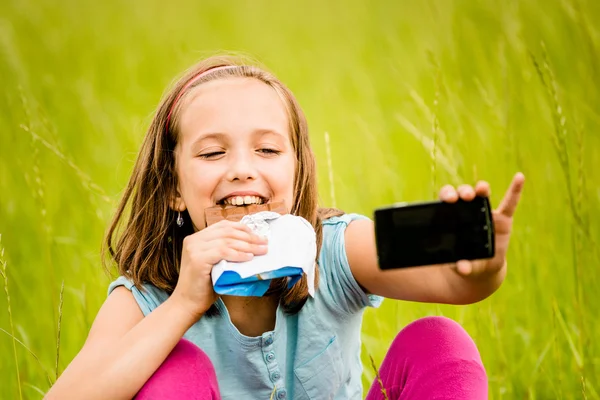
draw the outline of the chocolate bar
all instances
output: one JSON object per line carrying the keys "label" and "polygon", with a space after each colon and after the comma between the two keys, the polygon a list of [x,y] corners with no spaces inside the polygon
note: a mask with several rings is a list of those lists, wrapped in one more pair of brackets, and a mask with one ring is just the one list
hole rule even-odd
{"label": "chocolate bar", "polygon": [[228,205],[219,205],[205,209],[205,216],[206,226],[209,226],[224,219],[239,222],[246,215],[257,213],[263,211],[272,211],[283,215],[288,213],[287,209],[283,201],[278,202],[263,204],[251,204],[242,206]]}

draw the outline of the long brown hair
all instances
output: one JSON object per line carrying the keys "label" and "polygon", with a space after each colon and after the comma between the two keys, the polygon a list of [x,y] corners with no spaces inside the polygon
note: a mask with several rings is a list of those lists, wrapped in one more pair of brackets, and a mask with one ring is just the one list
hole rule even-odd
{"label": "long brown hair", "polygon": [[[178,118],[185,103],[186,97],[196,86],[209,81],[234,77],[248,77],[257,79],[273,88],[281,98],[287,110],[290,127],[290,140],[296,156],[296,168],[294,180],[294,196],[290,213],[303,217],[311,223],[315,230],[317,239],[317,261],[323,238],[322,220],[334,215],[342,215],[341,211],[333,209],[319,209],[314,155],[310,146],[308,128],[304,114],[291,91],[272,74],[261,67],[242,58],[227,56],[218,56],[205,59],[187,71],[164,95],[157,109],[143,142],[130,179],[106,235],[104,244],[121,275],[128,277],[140,289],[142,283],[149,283],[171,294],[176,286],[179,273],[183,239],[194,231],[187,211],[182,213],[185,222],[182,228],[176,225],[176,212],[169,207],[178,187],[174,152],[179,136]],[[308,288],[305,276],[290,289],[285,288],[283,280],[276,282],[280,292],[280,302],[284,310],[289,313],[299,312],[308,297]],[[187,87],[188,82],[204,73],[204,75]],[[206,73],[212,69],[221,66],[230,66],[234,68],[222,68]],[[174,106],[174,102],[182,90],[186,90]],[[315,275],[318,284],[318,267]],[[172,108],[170,122],[168,116]]]}

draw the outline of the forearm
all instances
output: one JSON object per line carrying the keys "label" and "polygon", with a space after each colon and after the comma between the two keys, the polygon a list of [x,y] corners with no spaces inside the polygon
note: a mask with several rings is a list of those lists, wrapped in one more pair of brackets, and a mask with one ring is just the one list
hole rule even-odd
{"label": "forearm", "polygon": [[142,320],[115,343],[106,343],[81,354],[82,359],[73,361],[63,374],[64,379],[60,379],[48,394],[47,399],[61,398],[82,399],[131,399],[161,364],[184,334],[198,318],[178,305],[176,301],[169,299]]}
{"label": "forearm", "polygon": [[447,286],[447,291],[449,299],[448,304],[462,305],[475,303],[483,300],[493,294],[501,285],[505,278],[507,270],[506,262],[498,271],[489,272],[473,277],[460,275],[450,268],[445,268],[440,271],[444,274],[444,279]]}
{"label": "forearm", "polygon": [[364,287],[367,292],[383,296],[387,298],[408,301],[458,305],[471,304],[483,300],[494,292],[501,284],[506,273],[506,266],[497,272],[475,277],[463,277],[454,271],[450,265],[433,265],[418,267],[406,268],[381,272],[375,270],[365,282],[369,282]]}

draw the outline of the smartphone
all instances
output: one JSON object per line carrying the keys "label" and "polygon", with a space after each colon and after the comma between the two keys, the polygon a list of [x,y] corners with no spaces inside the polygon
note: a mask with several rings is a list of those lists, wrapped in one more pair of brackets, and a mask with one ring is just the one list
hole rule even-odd
{"label": "smartphone", "polygon": [[380,268],[384,270],[455,262],[459,260],[470,260],[491,258],[495,255],[493,218],[489,198],[478,196],[472,201],[459,200],[453,204],[440,201],[405,203],[399,203],[386,207],[379,208],[374,211],[374,218],[377,252]]}

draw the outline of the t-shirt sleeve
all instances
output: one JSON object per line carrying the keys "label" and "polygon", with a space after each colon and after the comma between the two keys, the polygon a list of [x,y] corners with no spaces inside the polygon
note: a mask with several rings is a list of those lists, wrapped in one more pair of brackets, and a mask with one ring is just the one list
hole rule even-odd
{"label": "t-shirt sleeve", "polygon": [[122,286],[131,291],[144,316],[146,316],[164,302],[169,297],[167,293],[149,284],[143,284],[141,290],[136,287],[131,280],[123,276],[120,276],[108,286],[108,296],[117,287]]}
{"label": "t-shirt sleeve", "polygon": [[366,294],[355,279],[351,271],[346,254],[345,239],[345,229],[353,220],[368,219],[367,217],[357,214],[345,214],[338,217],[333,217],[323,221],[323,242],[319,258],[320,272],[323,276],[323,286],[319,283],[319,290],[325,290],[329,298],[346,313],[351,314],[358,312],[366,307],[379,307],[383,300],[382,296]]}

